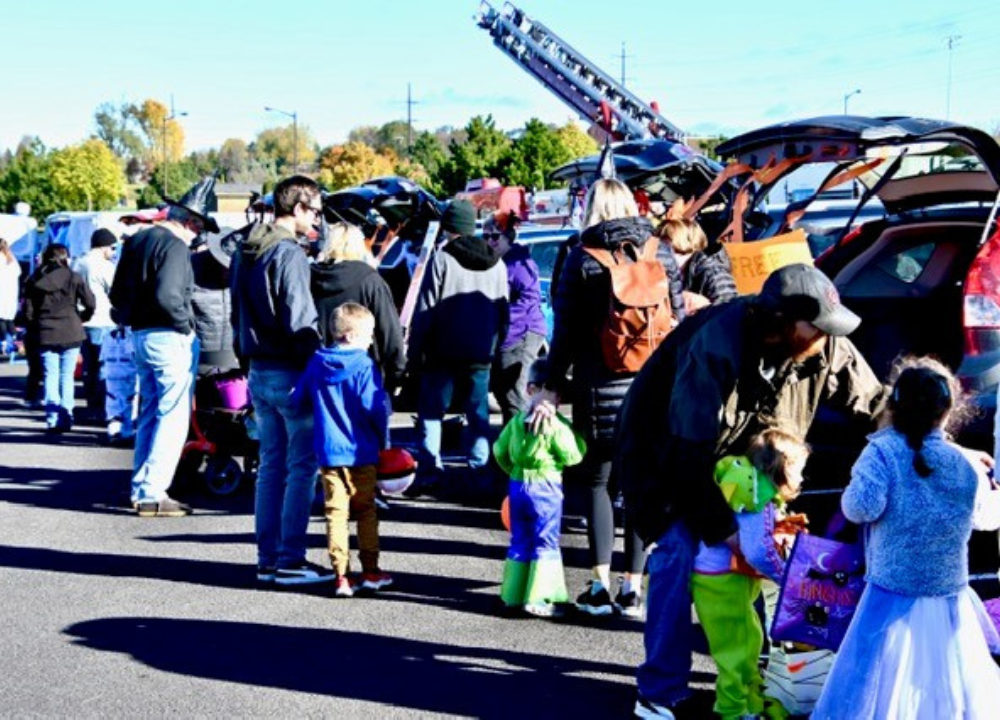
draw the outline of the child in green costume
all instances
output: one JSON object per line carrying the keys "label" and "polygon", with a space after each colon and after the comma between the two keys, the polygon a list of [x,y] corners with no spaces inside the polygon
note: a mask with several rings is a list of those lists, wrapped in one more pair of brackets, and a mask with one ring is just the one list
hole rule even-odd
{"label": "child in green costume", "polygon": [[761,433],[751,441],[745,457],[726,456],[715,467],[715,479],[731,507],[737,514],[740,553],[735,553],[725,544],[713,546],[700,545],[691,581],[694,604],[718,670],[714,711],[724,718],[761,714],[764,710],[761,675],[757,665],[764,637],[754,603],[761,590],[761,576],[780,581],[785,562],[775,540],[775,525],[782,517],[785,503],[799,495],[808,448],[800,438],[778,429],[770,429]]}
{"label": "child in green costume", "polygon": [[[529,430],[524,413],[519,411],[506,425],[493,447],[495,458],[509,478],[509,507],[511,540],[504,569],[501,598],[507,608],[523,607],[525,612],[541,617],[552,617],[560,614],[559,605],[568,601],[560,548],[560,530],[563,502],[562,469],[581,461],[586,450],[585,442],[572,428],[569,421],[560,414],[545,422],[537,435]],[[529,369],[528,395],[536,393],[546,380],[547,362],[540,358]]]}

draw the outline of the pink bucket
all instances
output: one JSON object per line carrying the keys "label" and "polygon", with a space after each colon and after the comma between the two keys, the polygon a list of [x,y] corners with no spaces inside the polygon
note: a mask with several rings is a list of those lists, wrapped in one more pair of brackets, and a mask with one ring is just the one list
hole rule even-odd
{"label": "pink bucket", "polygon": [[222,407],[231,410],[240,410],[246,407],[249,403],[248,386],[247,379],[243,377],[235,377],[216,381],[216,386],[219,392],[221,399]]}

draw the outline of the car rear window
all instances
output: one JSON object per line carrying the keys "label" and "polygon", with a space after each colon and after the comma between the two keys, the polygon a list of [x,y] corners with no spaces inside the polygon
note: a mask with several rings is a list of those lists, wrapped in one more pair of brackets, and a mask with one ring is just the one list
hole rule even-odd
{"label": "car rear window", "polygon": [[877,264],[878,269],[898,280],[907,283],[915,282],[929,262],[936,247],[936,243],[926,243],[921,245],[905,249],[881,259]]}

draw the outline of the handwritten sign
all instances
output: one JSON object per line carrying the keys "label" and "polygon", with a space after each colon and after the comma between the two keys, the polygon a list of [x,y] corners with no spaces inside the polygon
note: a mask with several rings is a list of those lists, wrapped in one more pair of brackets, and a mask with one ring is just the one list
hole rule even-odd
{"label": "handwritten sign", "polygon": [[733,276],[738,290],[741,294],[758,293],[770,273],[776,269],[794,263],[805,263],[812,264],[812,257],[804,230],[798,229],[793,231],[767,239],[738,243],[726,243],[725,248],[731,260]]}

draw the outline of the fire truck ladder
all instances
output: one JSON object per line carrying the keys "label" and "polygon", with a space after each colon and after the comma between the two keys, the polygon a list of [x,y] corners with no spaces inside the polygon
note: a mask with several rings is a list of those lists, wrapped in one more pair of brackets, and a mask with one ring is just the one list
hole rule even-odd
{"label": "fire truck ladder", "polygon": [[[511,3],[506,2],[499,11],[483,0],[476,23],[493,37],[494,45],[587,120],[596,123],[618,139],[631,140],[653,137],[681,140],[685,133],[660,115],[657,110],[642,101],[540,23],[530,18]],[[609,108],[614,116],[609,122],[605,108]]]}

